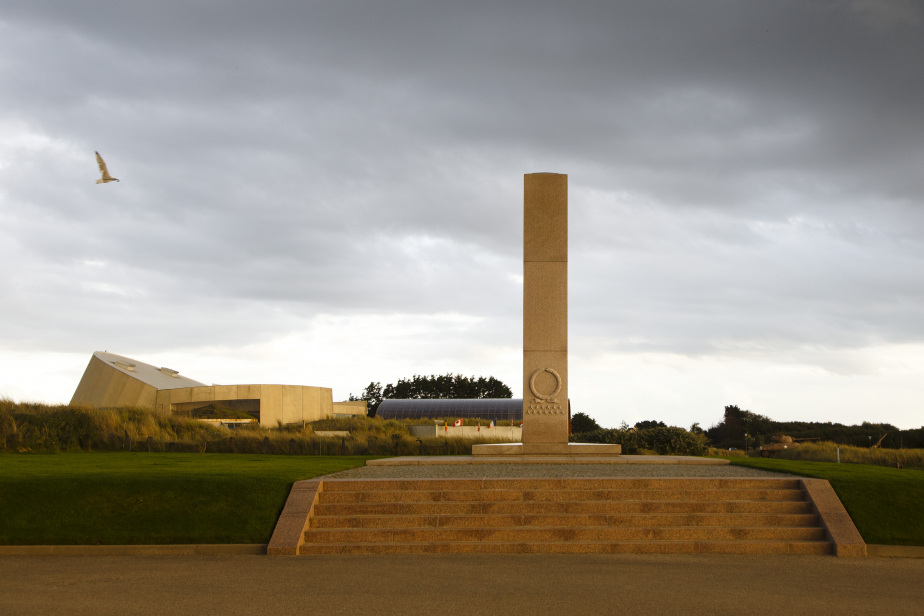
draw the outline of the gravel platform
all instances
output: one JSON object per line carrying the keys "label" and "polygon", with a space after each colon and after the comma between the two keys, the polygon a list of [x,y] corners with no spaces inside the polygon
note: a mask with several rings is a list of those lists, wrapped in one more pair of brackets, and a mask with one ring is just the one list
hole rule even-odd
{"label": "gravel platform", "polygon": [[787,477],[792,475],[729,465],[724,466],[643,464],[483,464],[479,465],[373,466],[367,466],[328,475],[322,479],[398,479],[497,478],[606,477],[623,478],[692,477],[723,478]]}

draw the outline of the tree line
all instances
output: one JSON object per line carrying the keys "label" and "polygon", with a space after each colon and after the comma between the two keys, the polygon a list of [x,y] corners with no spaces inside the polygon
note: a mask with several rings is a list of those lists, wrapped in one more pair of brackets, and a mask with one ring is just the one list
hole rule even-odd
{"label": "tree line", "polygon": [[359,397],[350,394],[349,400],[366,400],[370,417],[374,417],[383,399],[468,399],[491,398],[512,398],[512,390],[504,383],[492,376],[486,377],[468,377],[458,374],[448,373],[444,375],[415,375],[409,379],[401,379],[395,384],[389,383],[383,387],[380,382],[371,382]]}
{"label": "tree line", "polygon": [[706,436],[717,446],[723,448],[753,446],[769,443],[772,436],[785,435],[798,439],[813,439],[860,447],[868,447],[876,443],[883,437],[880,447],[893,449],[904,448],[924,448],[924,428],[909,430],[901,430],[892,424],[864,422],[859,425],[848,425],[831,422],[778,422],[759,414],[731,405],[725,407],[723,420],[705,431]]}
{"label": "tree line", "polygon": [[[924,427],[913,430],[901,430],[891,424],[864,422],[858,426],[831,422],[779,422],[757,413],[742,409],[735,405],[727,405],[721,421],[705,430],[696,422],[689,429],[675,428],[696,435],[702,435],[707,442],[719,448],[736,447],[740,449],[756,447],[771,442],[772,436],[785,435],[798,439],[814,439],[861,447],[868,447],[878,442],[883,437],[880,448],[924,448]],[[443,375],[418,375],[382,386],[380,382],[371,382],[357,398],[351,392],[349,400],[366,400],[369,410],[369,416],[374,417],[382,399],[445,399],[512,398],[512,390],[504,383],[492,376],[486,378],[447,373]],[[571,417],[572,434],[595,439],[616,438],[597,432],[605,429],[585,413],[578,412]],[[631,427],[625,424],[610,431],[627,433],[673,428],[658,420],[642,420]]]}

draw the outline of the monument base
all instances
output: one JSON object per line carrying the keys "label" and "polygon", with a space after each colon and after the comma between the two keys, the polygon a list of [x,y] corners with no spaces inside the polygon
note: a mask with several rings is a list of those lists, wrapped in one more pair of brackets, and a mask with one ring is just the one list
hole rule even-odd
{"label": "monument base", "polygon": [[500,444],[480,444],[472,446],[472,453],[473,457],[488,456],[521,456],[525,455],[534,456],[617,456],[621,454],[621,445],[617,444],[563,443],[504,443]]}

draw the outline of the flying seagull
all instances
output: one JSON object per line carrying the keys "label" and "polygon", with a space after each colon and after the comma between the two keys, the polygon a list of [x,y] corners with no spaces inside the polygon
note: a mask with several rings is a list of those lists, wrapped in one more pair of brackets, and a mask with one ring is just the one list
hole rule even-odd
{"label": "flying seagull", "polygon": [[110,177],[106,164],[98,152],[95,152],[98,164],[102,177],[96,181],[97,184],[104,183],[113,182],[111,181],[119,182],[120,180],[116,178]]}

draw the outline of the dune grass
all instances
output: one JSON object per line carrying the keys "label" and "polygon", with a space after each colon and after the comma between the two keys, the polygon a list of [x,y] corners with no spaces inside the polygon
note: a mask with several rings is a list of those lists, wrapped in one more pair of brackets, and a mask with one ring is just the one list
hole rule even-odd
{"label": "dune grass", "polygon": [[0,545],[267,543],[294,481],[361,466],[370,457],[324,456],[302,457],[246,454],[232,455],[192,453],[108,453],[0,454]]}
{"label": "dune grass", "polygon": [[896,468],[898,463],[907,468],[924,468],[924,449],[894,449],[859,447],[847,445],[840,445],[827,441],[814,443],[810,442],[802,443],[794,447],[790,447],[775,454],[775,458],[779,459],[824,462],[837,462],[839,449],[841,463],[876,465]]}
{"label": "dune grass", "polygon": [[864,540],[870,544],[924,546],[924,470],[914,469],[896,469],[873,465],[773,459],[733,457],[730,464],[829,480]]}
{"label": "dune grass", "polygon": [[[470,455],[472,444],[502,442],[485,436],[476,439],[442,438],[416,439],[410,432],[411,425],[431,423],[427,420],[388,420],[364,417],[333,418],[309,423],[269,427],[253,424],[231,430],[207,424],[188,417],[142,408],[125,407],[105,409],[76,406],[18,402],[0,396],[0,453],[45,453],[91,451],[130,451],[293,455],[302,456],[329,455],[363,456],[384,455]],[[350,431],[350,438],[319,437],[314,431]]]}

